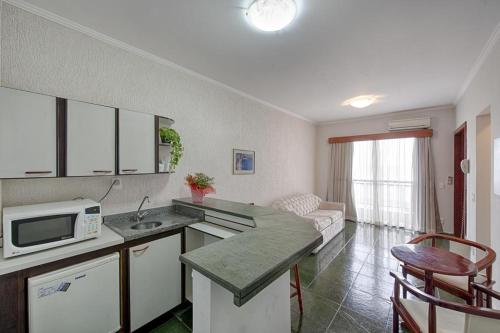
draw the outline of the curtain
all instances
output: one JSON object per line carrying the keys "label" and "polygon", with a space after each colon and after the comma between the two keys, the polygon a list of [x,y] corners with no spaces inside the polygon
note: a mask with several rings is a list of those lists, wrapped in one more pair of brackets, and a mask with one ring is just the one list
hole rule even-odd
{"label": "curtain", "polygon": [[353,154],[353,142],[343,143],[332,144],[331,151],[331,156],[329,177],[327,191],[327,201],[340,202],[345,203],[346,209],[346,214],[345,218],[350,220],[357,221],[356,211],[354,204],[352,189]]}
{"label": "curtain", "polygon": [[358,221],[379,225],[384,225],[416,230],[415,219],[413,218],[412,203],[414,184],[414,177],[412,164],[415,144],[415,138],[406,138],[371,141],[354,142],[353,165],[353,184],[354,200]]}
{"label": "curtain", "polygon": [[412,224],[416,230],[424,232],[442,232],[442,226],[438,206],[435,185],[435,178],[434,165],[431,147],[431,141],[429,137],[416,139],[415,147],[413,155],[413,170],[415,182],[413,192],[413,206],[412,210],[414,211]]}

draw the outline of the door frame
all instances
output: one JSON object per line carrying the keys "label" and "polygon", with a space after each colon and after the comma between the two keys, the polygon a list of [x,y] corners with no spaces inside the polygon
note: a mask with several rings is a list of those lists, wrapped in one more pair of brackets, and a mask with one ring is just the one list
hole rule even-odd
{"label": "door frame", "polygon": [[454,230],[453,232],[456,237],[465,238],[467,227],[467,180],[466,175],[462,172],[460,164],[462,160],[467,158],[467,122],[465,122],[457,128],[454,133],[454,179],[455,177],[454,186],[454,210],[453,208],[454,216]]}

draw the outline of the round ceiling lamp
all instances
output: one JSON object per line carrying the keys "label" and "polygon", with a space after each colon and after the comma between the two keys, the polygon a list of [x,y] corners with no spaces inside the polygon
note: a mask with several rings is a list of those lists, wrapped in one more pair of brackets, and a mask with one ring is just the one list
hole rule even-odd
{"label": "round ceiling lamp", "polygon": [[347,106],[351,106],[358,109],[365,108],[371,105],[383,96],[375,95],[361,95],[347,100],[342,103],[342,105]]}
{"label": "round ceiling lamp", "polygon": [[263,31],[270,32],[281,30],[291,23],[296,16],[297,12],[297,7],[294,0],[255,0],[247,9],[246,15],[251,23],[257,28]]}

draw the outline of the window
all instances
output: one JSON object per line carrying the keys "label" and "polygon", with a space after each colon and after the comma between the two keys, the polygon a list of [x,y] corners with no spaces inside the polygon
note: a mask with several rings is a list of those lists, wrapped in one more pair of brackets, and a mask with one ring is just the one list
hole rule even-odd
{"label": "window", "polygon": [[413,168],[413,158],[416,138],[403,138],[372,141],[364,141],[354,142],[353,165],[353,188],[355,205],[358,221],[362,222],[406,228],[410,230],[414,213],[413,198],[415,183]]}

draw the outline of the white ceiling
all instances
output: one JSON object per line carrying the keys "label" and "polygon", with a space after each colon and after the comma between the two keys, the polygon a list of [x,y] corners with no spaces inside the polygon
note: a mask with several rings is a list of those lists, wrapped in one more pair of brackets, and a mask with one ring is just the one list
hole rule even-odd
{"label": "white ceiling", "polygon": [[[178,64],[262,100],[314,121],[324,121],[454,103],[460,90],[485,44],[500,21],[500,0],[298,0],[299,14],[289,27],[277,33],[262,33],[249,26],[244,16],[244,10],[253,0],[28,0],[27,2]],[[386,95],[383,101],[366,109],[359,110],[341,105],[344,100],[362,94]]]}

